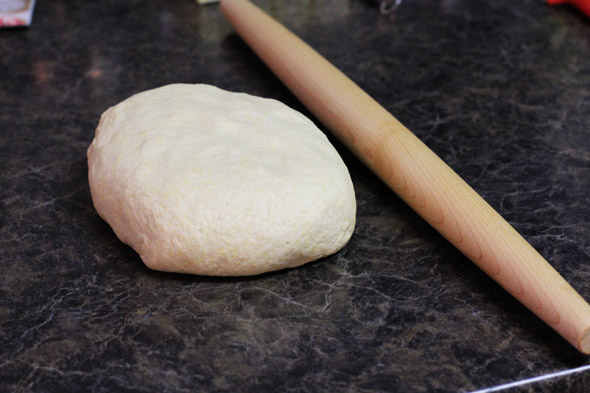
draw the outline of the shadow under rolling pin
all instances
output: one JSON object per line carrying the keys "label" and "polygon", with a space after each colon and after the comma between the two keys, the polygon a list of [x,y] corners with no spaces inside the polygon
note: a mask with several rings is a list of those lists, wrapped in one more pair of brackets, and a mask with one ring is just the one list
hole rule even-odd
{"label": "shadow under rolling pin", "polygon": [[279,23],[247,0],[221,0],[221,9],[224,15],[250,47],[311,112],[321,121],[380,178],[424,219],[465,255],[523,304],[583,353],[590,353],[590,306],[541,255],[461,178],[411,132],[359,87],[318,53]]}

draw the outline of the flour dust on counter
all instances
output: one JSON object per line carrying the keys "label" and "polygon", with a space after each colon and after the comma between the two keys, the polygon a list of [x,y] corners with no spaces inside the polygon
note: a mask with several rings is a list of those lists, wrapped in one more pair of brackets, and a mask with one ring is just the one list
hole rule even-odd
{"label": "flour dust on counter", "polygon": [[340,156],[324,134],[305,116],[278,101],[227,91],[208,85],[174,84],[137,94],[109,109],[102,115],[93,141],[88,150],[89,181],[93,202],[97,211],[110,225],[120,240],[134,248],[147,266],[155,270],[203,275],[226,276],[252,275],[301,265],[335,253],[347,243],[354,229],[356,214],[356,200],[350,175]]}

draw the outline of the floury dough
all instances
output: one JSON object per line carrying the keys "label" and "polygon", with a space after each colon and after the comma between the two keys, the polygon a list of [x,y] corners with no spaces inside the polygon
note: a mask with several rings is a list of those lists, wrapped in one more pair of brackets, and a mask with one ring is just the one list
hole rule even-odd
{"label": "floury dough", "polygon": [[120,240],[135,249],[149,268],[163,271],[222,276],[252,275],[300,265],[334,253],[346,244],[351,237],[355,223],[356,205],[354,190],[348,170],[339,155],[323,133],[306,117],[277,101],[223,90],[209,85],[174,84],[139,93],[110,108],[102,115],[93,141],[88,150],[89,181],[93,202],[99,215],[109,223]]}

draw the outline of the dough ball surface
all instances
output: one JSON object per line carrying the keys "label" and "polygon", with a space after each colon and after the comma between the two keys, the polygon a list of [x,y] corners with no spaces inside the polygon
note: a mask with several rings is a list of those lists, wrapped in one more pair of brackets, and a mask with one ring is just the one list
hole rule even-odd
{"label": "dough ball surface", "polygon": [[148,267],[155,270],[203,275],[228,276],[251,275],[297,266],[334,253],[344,246],[351,237],[355,225],[356,201],[351,178],[342,159],[323,133],[305,116],[277,101],[223,90],[209,85],[174,84],[139,93],[108,109],[101,117],[92,143],[88,149],[89,182],[93,202],[98,213],[112,228],[120,240],[135,249]]}

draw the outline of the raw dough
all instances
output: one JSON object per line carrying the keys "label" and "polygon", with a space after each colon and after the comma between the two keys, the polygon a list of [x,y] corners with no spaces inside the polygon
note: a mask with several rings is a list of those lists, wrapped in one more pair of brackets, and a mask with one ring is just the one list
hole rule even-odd
{"label": "raw dough", "polygon": [[355,224],[356,202],[351,178],[341,158],[325,136],[309,119],[278,101],[227,91],[208,85],[173,84],[137,94],[110,108],[102,115],[93,141],[88,150],[89,182],[94,205],[101,217],[109,223],[120,240],[134,248],[148,267],[162,271],[225,276],[250,275],[301,265],[336,252],[349,241]]}

